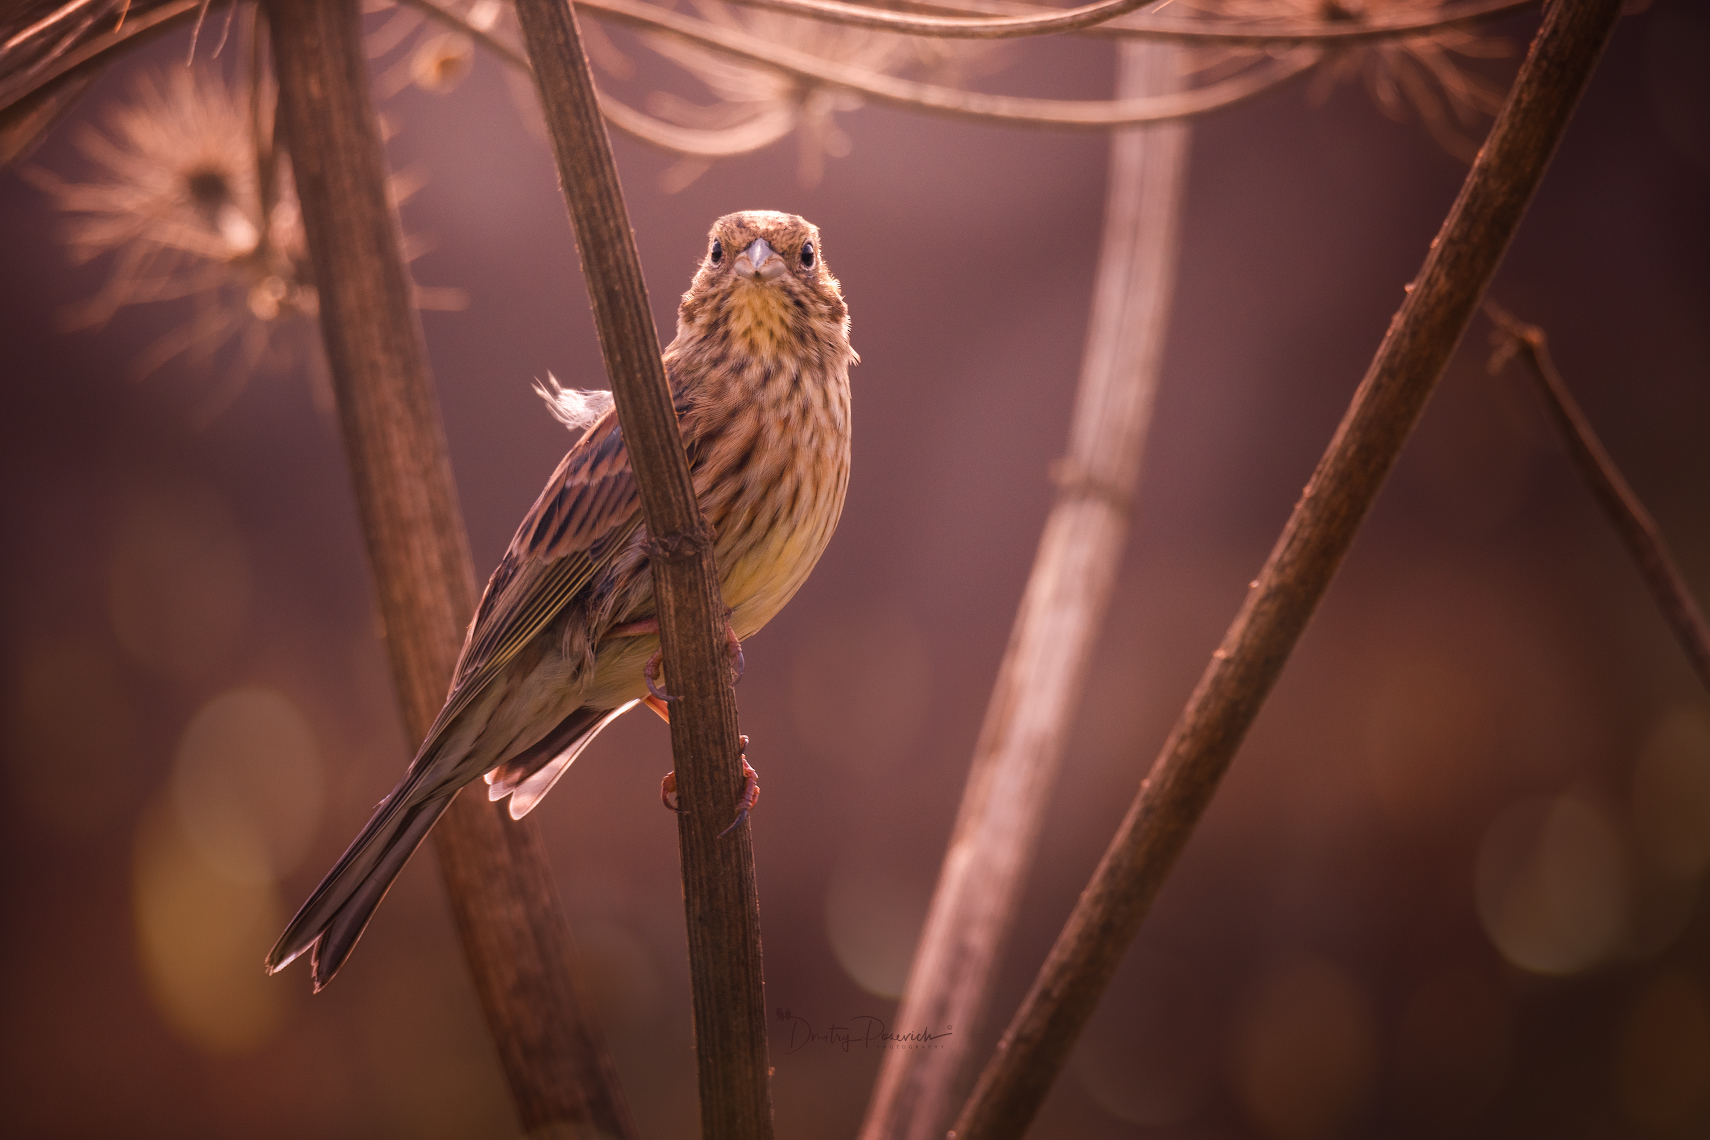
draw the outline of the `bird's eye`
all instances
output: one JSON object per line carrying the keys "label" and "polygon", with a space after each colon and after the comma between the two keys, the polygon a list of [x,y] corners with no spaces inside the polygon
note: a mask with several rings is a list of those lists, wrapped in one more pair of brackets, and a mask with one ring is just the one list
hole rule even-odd
{"label": "bird's eye", "polygon": [[801,264],[806,268],[812,268],[815,262],[815,253],[813,244],[810,242],[804,244],[800,256]]}
{"label": "bird's eye", "polygon": [[709,259],[711,263],[716,265],[722,260],[723,252],[722,243],[718,240],[714,240],[710,250]]}

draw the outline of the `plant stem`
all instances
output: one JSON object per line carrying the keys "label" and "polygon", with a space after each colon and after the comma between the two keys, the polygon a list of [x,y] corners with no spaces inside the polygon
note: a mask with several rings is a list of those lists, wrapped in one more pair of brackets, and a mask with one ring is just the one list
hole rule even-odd
{"label": "plant stem", "polygon": [[[420,741],[441,706],[476,598],[475,580],[410,281],[400,254],[398,222],[387,195],[384,158],[372,109],[356,0],[266,0],[277,82],[279,127],[290,154],[320,299],[320,320],[397,688],[411,738]],[[505,819],[504,807],[475,795],[457,798],[433,834],[464,950],[525,1131],[546,1133],[594,1129],[622,1138],[636,1135],[602,1043],[571,976],[572,940],[537,830]]]}
{"label": "plant stem", "polygon": [[1710,690],[1710,629],[1655,522],[1608,453],[1565,384],[1549,353],[1546,333],[1540,328],[1519,321],[1493,301],[1486,301],[1485,310],[1507,341],[1491,361],[1491,374],[1499,372],[1511,354],[1524,357],[1550,417],[1581,476],[1628,549],[1701,683]]}
{"label": "plant stem", "polygon": [[1110,101],[1046,99],[988,94],[908,80],[814,55],[736,28],[692,17],[642,0],[580,0],[578,7],[602,19],[668,35],[755,64],[810,85],[852,92],[876,103],[967,120],[1024,127],[1098,130],[1192,117],[1228,107],[1261,94],[1318,63],[1322,49],[1302,45],[1235,76],[1207,86],[1166,95]]}
{"label": "plant stem", "polygon": [[742,783],[737,713],[724,637],[725,615],[710,536],[694,493],[624,199],[573,10],[567,0],[517,0],[516,9],[550,134],[620,423],[651,540],[650,560],[665,666],[675,696],[670,725],[679,801],[689,810],[678,816],[703,1135],[710,1139],[767,1140],[772,1129],[758,901],[748,824],[721,840],[720,831],[735,817]]}
{"label": "plant stem", "polygon": [[[1057,500],[1048,519],[979,738],[961,808],[896,1021],[901,1030],[954,1028],[933,1050],[888,1051],[861,1134],[863,1140],[925,1140],[943,1135],[962,1093],[971,1048],[989,1006],[993,975],[1008,941],[1080,695],[1100,634],[1126,539],[1171,308],[1188,140],[1188,126],[1173,122],[1113,136],[1104,232],[1091,317],[1067,456],[1056,464]],[[1117,98],[1170,94],[1181,86],[1181,50],[1173,45],[1136,43],[1120,45]]]}
{"label": "plant stem", "polygon": [[1336,433],[1259,577],[1209,665],[956,1124],[957,1140],[1021,1136],[1050,1088],[1336,570],[1461,337],[1524,213],[1619,16],[1623,0],[1559,0],[1550,7],[1505,105]]}
{"label": "plant stem", "polygon": [[[900,34],[957,38],[1007,38],[1046,34],[1103,35],[1207,43],[1357,42],[1397,35],[1426,34],[1435,29],[1504,14],[1532,4],[1537,0],[1479,0],[1445,11],[1435,7],[1373,18],[1364,15],[1339,19],[1302,20],[1206,18],[1137,11],[1145,5],[1123,5],[1127,13],[1106,4],[1063,10],[1043,5],[1000,0],[964,4],[911,0],[896,4],[897,10],[839,0],[730,0],[738,6],[774,11],[829,23]],[[907,15],[908,11],[931,13],[927,16]]]}

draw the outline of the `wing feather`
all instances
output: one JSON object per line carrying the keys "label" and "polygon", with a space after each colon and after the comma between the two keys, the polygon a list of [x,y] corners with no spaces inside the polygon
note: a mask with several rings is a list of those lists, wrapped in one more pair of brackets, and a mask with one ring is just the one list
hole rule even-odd
{"label": "wing feather", "polygon": [[[485,689],[530,639],[547,626],[606,566],[641,523],[638,493],[614,412],[607,411],[565,457],[522,522],[487,586],[465,639],[447,701],[426,737],[416,762],[421,767],[447,729]],[[411,790],[410,801],[433,795],[452,773],[425,780]]]}

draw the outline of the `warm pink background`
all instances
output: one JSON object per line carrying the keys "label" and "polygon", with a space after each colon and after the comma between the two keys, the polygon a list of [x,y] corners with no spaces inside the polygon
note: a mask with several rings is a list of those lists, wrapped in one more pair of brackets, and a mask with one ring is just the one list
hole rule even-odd
{"label": "warm pink background", "polygon": [[[1638,1135],[1619,1088],[1637,1010],[1665,970],[1705,978],[1710,925],[1702,906],[1673,939],[1561,979],[1507,966],[1474,907],[1474,868],[1488,824],[1525,797],[1573,793],[1623,829],[1635,759],[1660,716],[1708,704],[1624,554],[1556,446],[1519,371],[1490,380],[1480,317],[1037,1128],[1042,1138],[1291,1136],[1253,1108],[1245,1058],[1260,1037],[1316,1057],[1312,1015],[1266,1027],[1289,977],[1331,987],[1356,1027],[1332,1123],[1309,1135],[1571,1137]],[[188,309],[134,308],[97,333],[58,334],[55,314],[97,288],[105,268],[68,268],[45,199],[10,173],[0,178],[0,327],[7,401],[0,422],[5,734],[0,836],[9,937],[0,946],[0,1113],[11,1136],[508,1137],[518,1132],[458,954],[430,854],[412,864],[335,986],[312,1000],[301,968],[264,982],[279,1025],[250,1051],[215,1056],[173,1033],[151,999],[137,947],[132,860],[146,807],[164,795],[179,739],[199,707],[234,686],[269,685],[303,711],[326,769],[326,807],[308,853],[276,889],[287,910],[310,889],[408,759],[380,648],[338,431],[298,372],[265,371],[211,428],[190,431],[185,407],[214,377],[180,361],[138,385],[126,363]],[[1106,146],[1102,137],[986,129],[870,108],[841,118],[855,145],[816,188],[798,186],[794,143],[720,165],[677,196],[657,189],[667,158],[620,137],[614,141],[662,333],[714,216],[736,208],[785,208],[817,221],[854,313],[856,461],[842,528],[808,587],[748,650],[740,708],[766,792],[754,825],[770,1001],[815,1025],[894,1010],[841,966],[827,924],[828,897],[889,899],[852,920],[874,932],[918,923],[956,806],[973,741],[1050,497],[1046,466],[1063,448],[1100,226]],[[1194,128],[1179,294],[1133,538],[980,1057],[1020,997],[1325,444],[1465,171],[1418,127],[1386,121],[1354,87],[1315,108],[1299,82]],[[1622,24],[1493,292],[1551,332],[1560,366],[1672,542],[1700,597],[1710,596],[1707,133],[1670,136],[1658,109],[1703,126],[1707,94],[1678,64],[1695,5],[1668,0]],[[569,385],[603,385],[576,257],[546,146],[516,114],[498,64],[488,59],[449,97],[409,91],[387,102],[393,163],[426,176],[404,223],[435,244],[415,265],[420,282],[468,289],[468,311],[423,317],[477,567],[485,575],[567,442],[528,389],[549,368]],[[692,1135],[696,1108],[674,828],[655,791],[670,762],[663,728],[638,713],[608,732],[539,811],[628,1094],[647,1137]],[[115,543],[134,502],[193,488],[229,510],[253,584],[237,638],[197,669],[150,669],[120,647],[108,602]],[[780,1137],[852,1137],[880,1055],[791,1045],[780,1020],[772,1049]],[[59,715],[120,726],[100,763],[64,768],[74,750],[21,706],[42,653],[69,644],[99,677]],[[987,88],[1094,99],[1110,89],[1110,49],[1071,39],[1011,49]],[[1419,1062],[1418,996],[1447,976],[1486,994],[1490,1048]],[[1184,1104],[1164,1129],[1126,1121],[1096,1089],[1155,1082]],[[104,77],[76,118],[120,96],[133,66],[176,67],[184,44],[173,39]],[[52,137],[34,161],[76,173],[72,127]],[[1702,1102],[1679,1134],[1710,1129]]]}

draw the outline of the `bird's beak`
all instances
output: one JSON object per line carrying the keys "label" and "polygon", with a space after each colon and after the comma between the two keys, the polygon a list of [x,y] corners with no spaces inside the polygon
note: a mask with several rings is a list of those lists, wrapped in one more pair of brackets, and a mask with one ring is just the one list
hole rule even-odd
{"label": "bird's beak", "polygon": [[775,279],[785,272],[785,264],[783,258],[771,248],[764,239],[756,239],[736,260],[734,271],[738,277],[758,283]]}

